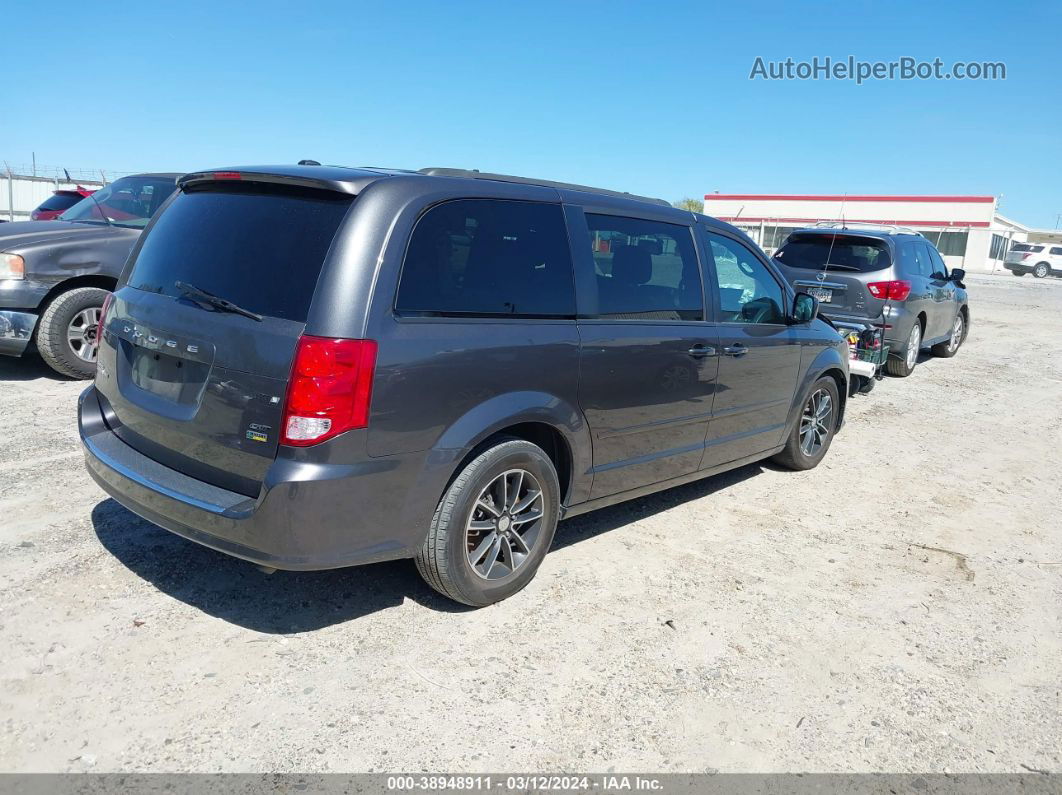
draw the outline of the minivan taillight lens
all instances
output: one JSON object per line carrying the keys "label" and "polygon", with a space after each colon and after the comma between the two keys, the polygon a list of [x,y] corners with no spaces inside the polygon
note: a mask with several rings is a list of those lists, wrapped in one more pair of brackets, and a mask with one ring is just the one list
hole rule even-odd
{"label": "minivan taillight lens", "polygon": [[332,339],[304,335],[299,339],[287,394],[283,425],[282,444],[307,446],[319,443],[346,431],[366,427],[378,346],[371,340]]}
{"label": "minivan taillight lens", "polygon": [[901,280],[891,280],[893,281],[875,282],[870,283],[866,286],[870,292],[875,298],[888,300],[901,301],[905,300],[911,292],[912,286],[909,281]]}
{"label": "minivan taillight lens", "polygon": [[108,311],[113,302],[114,297],[114,293],[110,292],[106,296],[102,304],[99,324],[101,332],[105,324]]}

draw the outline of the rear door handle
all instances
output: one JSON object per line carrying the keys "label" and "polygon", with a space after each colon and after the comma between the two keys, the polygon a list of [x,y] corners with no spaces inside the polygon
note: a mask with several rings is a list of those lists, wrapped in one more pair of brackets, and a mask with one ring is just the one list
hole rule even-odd
{"label": "rear door handle", "polygon": [[748,348],[739,343],[732,346],[725,346],[723,349],[724,353],[729,356],[738,357],[742,356],[748,353]]}
{"label": "rear door handle", "polygon": [[698,358],[716,355],[715,348],[701,344],[696,344],[688,350],[688,354],[693,357]]}

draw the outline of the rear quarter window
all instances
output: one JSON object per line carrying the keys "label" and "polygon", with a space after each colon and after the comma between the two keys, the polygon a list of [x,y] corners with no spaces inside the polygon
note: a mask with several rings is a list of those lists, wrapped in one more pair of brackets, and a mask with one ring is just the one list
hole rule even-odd
{"label": "rear quarter window", "polygon": [[429,316],[468,316],[573,317],[575,313],[574,281],[566,226],[560,206],[533,202],[475,199],[459,199],[433,206],[417,222],[408,245],[394,307],[399,314]]}
{"label": "rear quarter window", "polygon": [[146,236],[127,283],[136,289],[178,297],[177,281],[186,282],[258,314],[304,322],[329,247],[354,197],[348,195],[309,190],[272,189],[264,186],[217,186],[207,190],[192,190],[182,193],[163,212]]}
{"label": "rear quarter window", "polygon": [[37,209],[51,211],[62,211],[71,207],[81,201],[83,197],[77,194],[55,194],[41,203]]}

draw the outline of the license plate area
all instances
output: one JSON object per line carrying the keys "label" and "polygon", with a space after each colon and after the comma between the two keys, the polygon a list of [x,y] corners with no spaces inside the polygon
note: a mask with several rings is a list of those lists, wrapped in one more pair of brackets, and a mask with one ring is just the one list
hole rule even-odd
{"label": "license plate area", "polygon": [[833,291],[829,289],[821,288],[808,288],[808,294],[817,299],[821,303],[832,303]]}
{"label": "license plate area", "polygon": [[170,355],[157,350],[148,349],[123,341],[129,363],[129,377],[133,384],[140,389],[163,399],[182,405],[196,405],[209,374],[210,367],[205,363]]}

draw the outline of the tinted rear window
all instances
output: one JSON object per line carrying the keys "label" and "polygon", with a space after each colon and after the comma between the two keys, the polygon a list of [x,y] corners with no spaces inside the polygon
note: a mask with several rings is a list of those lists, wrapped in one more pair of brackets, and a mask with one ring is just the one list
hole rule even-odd
{"label": "tinted rear window", "polygon": [[885,243],[869,238],[855,238],[848,236],[813,235],[791,237],[773,257],[788,267],[811,270],[821,270],[824,265],[850,271],[871,272],[890,267],[890,257]]}
{"label": "tinted rear window", "polygon": [[38,208],[39,210],[60,211],[67,209],[82,200],[82,196],[78,194],[55,194],[44,201]]}
{"label": "tinted rear window", "polygon": [[1020,252],[1028,252],[1039,253],[1043,251],[1044,247],[1043,245],[1033,245],[1020,243],[1016,243],[1011,247],[1011,251]]}
{"label": "tinted rear window", "polygon": [[176,280],[191,284],[258,314],[305,322],[325,256],[353,197],[321,191],[278,191],[240,186],[189,191],[178,196],[157,220],[144,241],[128,283],[134,288],[177,297]]}

